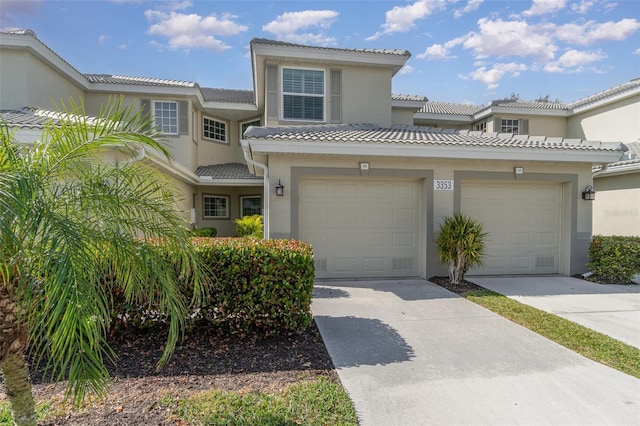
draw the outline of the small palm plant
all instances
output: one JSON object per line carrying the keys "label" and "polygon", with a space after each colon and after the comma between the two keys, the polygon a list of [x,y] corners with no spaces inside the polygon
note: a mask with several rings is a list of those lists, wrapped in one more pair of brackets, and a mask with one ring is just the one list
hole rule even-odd
{"label": "small palm plant", "polygon": [[253,215],[249,216],[245,216],[240,219],[235,220],[236,225],[236,229],[238,236],[243,237],[261,239],[263,238],[263,234],[262,215]]}
{"label": "small palm plant", "polygon": [[443,219],[438,237],[436,242],[440,255],[440,261],[448,265],[449,278],[452,284],[459,284],[464,280],[464,276],[470,268],[482,265],[485,252],[485,244],[484,240],[487,234],[483,230],[483,224],[469,217],[462,213],[457,213],[452,216],[448,216]]}

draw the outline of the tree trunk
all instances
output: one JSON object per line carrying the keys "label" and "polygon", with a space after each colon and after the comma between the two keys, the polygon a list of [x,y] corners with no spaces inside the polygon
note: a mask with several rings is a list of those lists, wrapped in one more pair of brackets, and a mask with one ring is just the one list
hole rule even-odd
{"label": "tree trunk", "polygon": [[28,366],[25,360],[24,353],[27,342],[26,328],[18,319],[17,308],[5,283],[0,283],[0,368],[11,405],[14,421],[18,426],[36,425],[35,403],[33,398]]}

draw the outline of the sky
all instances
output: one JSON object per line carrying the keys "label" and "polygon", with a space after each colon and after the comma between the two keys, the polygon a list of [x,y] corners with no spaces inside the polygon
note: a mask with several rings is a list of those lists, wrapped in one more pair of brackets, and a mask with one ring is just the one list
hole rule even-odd
{"label": "sky", "polygon": [[46,44],[81,72],[162,78],[197,82],[203,87],[253,90],[248,42],[256,37],[309,45],[342,48],[407,49],[413,55],[392,80],[393,93],[427,96],[428,100],[479,105],[516,95],[523,100],[534,100],[543,97],[568,103],[640,77],[640,0],[436,0],[248,1],[189,0],[161,1],[131,0],[0,0],[0,29],[30,28]]}

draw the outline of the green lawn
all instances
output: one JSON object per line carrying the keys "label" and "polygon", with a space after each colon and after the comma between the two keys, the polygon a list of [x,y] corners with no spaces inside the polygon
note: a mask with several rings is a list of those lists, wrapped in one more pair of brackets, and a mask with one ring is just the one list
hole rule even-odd
{"label": "green lawn", "polygon": [[263,425],[267,426],[304,425],[357,425],[357,419],[352,403],[342,386],[325,377],[320,377],[312,381],[295,384],[283,391],[263,393],[249,393],[227,392],[217,390],[204,392],[192,397],[178,399],[174,398],[165,399],[160,403],[172,408],[173,415],[195,425]]}
{"label": "green lawn", "polygon": [[578,324],[557,316],[523,304],[491,291],[487,290],[466,293],[466,298],[514,322],[572,350],[584,356],[635,377],[640,378],[640,349],[634,347]]}

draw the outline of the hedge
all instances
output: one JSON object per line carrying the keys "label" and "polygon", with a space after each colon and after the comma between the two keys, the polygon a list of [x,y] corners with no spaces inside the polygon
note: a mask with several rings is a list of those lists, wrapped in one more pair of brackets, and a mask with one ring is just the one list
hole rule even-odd
{"label": "hedge", "polygon": [[[192,309],[189,314],[192,326],[203,322],[212,325],[220,334],[235,335],[269,336],[307,328],[313,319],[310,307],[315,273],[312,249],[308,243],[291,240],[263,240],[239,238],[191,238],[211,274],[209,293],[202,306]],[[113,327],[117,329],[131,327],[146,328],[165,322],[165,318],[152,308],[141,304],[134,305],[126,304],[123,294],[113,294],[114,308]],[[189,300],[190,283],[180,283],[185,299]]]}
{"label": "hedge", "polygon": [[607,283],[612,283],[629,284],[635,275],[640,273],[640,237],[610,236],[603,236],[597,235],[593,237],[589,250],[589,260],[587,266],[593,274],[591,279],[598,282]]}

